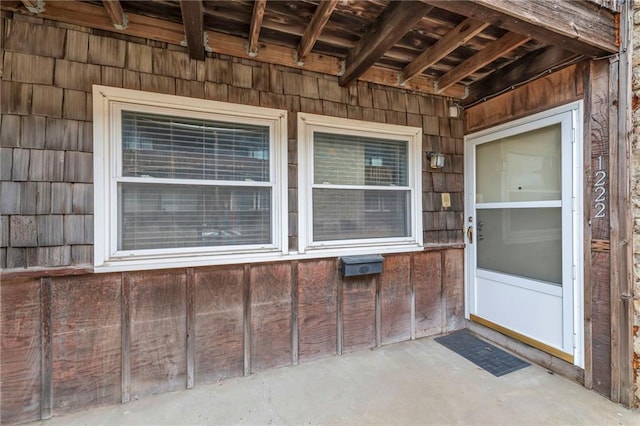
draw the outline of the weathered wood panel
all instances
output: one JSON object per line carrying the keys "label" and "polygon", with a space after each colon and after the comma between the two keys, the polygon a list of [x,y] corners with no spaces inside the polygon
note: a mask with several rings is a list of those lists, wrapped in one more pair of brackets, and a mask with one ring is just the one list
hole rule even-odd
{"label": "weathered wood panel", "polygon": [[464,328],[465,324],[464,313],[464,254],[463,250],[446,250],[442,252],[442,270],[443,300],[444,307],[445,321],[444,326],[446,331],[451,331]]}
{"label": "weathered wood panel", "polygon": [[337,292],[336,273],[337,265],[334,259],[314,261],[299,262],[298,267],[298,322],[299,360],[304,361],[335,354],[337,350]]}
{"label": "weathered wood panel", "polygon": [[410,255],[405,254],[401,255],[385,256],[383,272],[379,277],[380,283],[381,325],[380,336],[381,334],[381,344],[388,344],[408,340],[410,339],[411,321],[411,284]]}
{"label": "weathered wood panel", "polygon": [[250,269],[251,326],[251,371],[287,365],[291,365],[291,265],[287,263],[254,266]]}
{"label": "weathered wood panel", "polygon": [[186,275],[183,270],[162,273],[148,272],[131,274],[131,356],[131,397],[135,399],[140,396],[184,389],[186,385]]}
{"label": "weathered wood panel", "polygon": [[349,352],[374,347],[376,343],[375,316],[375,299],[376,289],[375,278],[368,276],[356,277],[346,278],[342,280],[342,307],[343,329],[343,352]]}
{"label": "weathered wood panel", "polygon": [[[590,173],[589,173],[586,191],[590,194],[594,194],[594,185],[596,180],[602,180],[601,184],[605,189],[606,194],[610,194],[609,187],[609,111],[610,107],[609,90],[609,69],[607,64],[594,62],[591,66],[591,97],[589,101],[591,113],[590,115],[588,141],[590,142],[591,154]],[[589,218],[591,222],[591,234],[593,240],[609,240],[609,230],[610,207],[606,202],[606,208],[602,215],[597,215],[596,203],[591,202],[590,207]]]}
{"label": "weathered wood panel", "polygon": [[[601,61],[590,63],[590,75],[591,89],[588,101],[590,110],[587,139],[590,145],[591,159],[585,191],[589,194],[589,205],[588,220],[591,224],[591,241],[598,240],[608,241],[610,237],[610,219],[612,212],[609,202],[610,191],[609,191],[610,109],[612,100],[610,98],[609,64]],[[585,296],[591,298],[591,353],[592,383],[595,390],[607,396],[611,395],[612,364],[611,349],[611,261],[610,252],[591,252],[591,293]],[[596,196],[595,187],[596,183],[605,188],[606,199],[603,214],[596,210],[596,203],[592,199]]]}
{"label": "weathered wood panel", "polygon": [[243,370],[243,267],[218,269],[195,269],[195,300],[196,320],[195,333],[196,342],[195,377],[196,384],[214,381],[229,377],[242,376]]}
{"label": "weathered wood panel", "polygon": [[415,329],[416,337],[423,337],[442,333],[443,329],[442,283],[442,257],[439,251],[416,253],[414,256],[412,277],[415,295]]}
{"label": "weathered wood panel", "polygon": [[53,333],[53,406],[55,413],[102,404],[119,402],[121,397],[121,283],[120,274],[113,275],[94,275],[54,279],[53,284],[52,325]]}
{"label": "weathered wood panel", "polygon": [[0,286],[0,297],[2,301],[0,309],[0,318],[2,326],[0,330],[0,344],[2,351],[0,359],[0,387],[2,398],[0,415],[3,423],[18,423],[39,420],[41,413],[41,354],[40,321],[40,281],[33,279],[28,280],[3,281]]}
{"label": "weathered wood panel", "polygon": [[591,271],[592,287],[591,323],[592,329],[592,372],[593,388],[597,391],[605,395],[609,395],[611,391],[611,330],[610,326],[611,312],[611,298],[609,285],[610,279],[609,253],[594,252],[592,255],[592,263],[593,267]]}
{"label": "weathered wood panel", "polygon": [[532,83],[515,89],[507,93],[469,108],[465,110],[465,126],[467,134],[492,126],[519,118],[540,111],[564,104],[579,99],[583,93],[582,77],[580,74],[581,68],[573,65],[541,78]]}

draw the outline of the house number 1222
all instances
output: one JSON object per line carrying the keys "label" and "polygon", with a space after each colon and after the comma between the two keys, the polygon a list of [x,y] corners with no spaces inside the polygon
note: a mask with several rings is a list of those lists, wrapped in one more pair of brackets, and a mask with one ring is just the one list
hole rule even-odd
{"label": "house number 1222", "polygon": [[606,189],[605,184],[607,173],[602,167],[602,156],[598,156],[598,164],[599,168],[595,173],[595,177],[594,190],[596,197],[594,200],[595,205],[594,206],[596,211],[595,214],[595,218],[604,218],[606,209]]}

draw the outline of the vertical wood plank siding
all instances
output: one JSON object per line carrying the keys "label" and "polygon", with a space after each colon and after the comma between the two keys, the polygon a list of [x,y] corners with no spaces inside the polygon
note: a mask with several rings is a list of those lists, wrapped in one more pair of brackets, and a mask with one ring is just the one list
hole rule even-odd
{"label": "vertical wood plank siding", "polygon": [[[415,288],[417,335],[421,337],[463,326],[462,308],[446,310],[452,297],[440,297],[443,272],[463,257],[460,249],[388,256],[381,275],[343,279],[337,271],[337,259],[310,260],[297,263],[297,283],[292,283],[291,263],[249,265],[249,312],[245,313],[244,269],[241,265],[193,268],[194,349],[195,358],[193,386],[243,375],[244,350],[243,316],[249,316],[252,371],[292,364],[293,334],[291,291],[293,285],[298,287],[298,306],[299,363],[338,354],[337,341],[345,340],[345,352],[374,347],[376,343],[375,298],[376,281],[380,282],[380,332],[382,345],[410,339],[410,287]],[[188,268],[179,270],[56,277],[48,278],[51,298],[52,363],[48,370],[52,380],[52,416],[82,408],[119,402],[151,394],[189,388],[187,377],[188,356],[187,317]],[[46,363],[41,362],[40,280],[4,279],[0,285],[3,299],[2,364],[2,422],[23,422],[41,418],[41,378]],[[463,288],[462,274],[450,274],[453,289]],[[344,311],[344,333],[337,325],[339,303]],[[409,276],[409,263],[414,263],[413,280]],[[341,298],[337,292],[341,286],[344,290]]]}
{"label": "vertical wood plank siding", "polygon": [[41,322],[41,308],[40,295],[41,287],[39,279],[26,279],[9,282],[5,281],[0,283],[0,295],[2,302],[0,317],[2,324],[0,331],[2,353],[0,375],[0,386],[2,394],[1,411],[2,422],[7,424],[39,420],[41,416],[42,365]]}
{"label": "vertical wood plank siding", "polygon": [[[121,35],[111,39],[106,33],[3,13],[3,74],[0,83],[0,148],[2,156],[0,179],[0,266],[3,270],[2,281],[0,384],[1,390],[0,413],[3,423],[28,422],[86,407],[122,402],[146,395],[191,387],[264,369],[296,363],[410,339],[414,323],[416,338],[463,326],[461,293],[462,283],[463,119],[447,115],[453,100],[359,81],[350,88],[339,87],[337,77],[227,56],[209,55],[204,62],[190,61],[186,49],[167,50],[160,44]],[[436,149],[446,154],[446,167],[434,171],[424,164],[422,173],[425,252],[388,255],[382,276],[342,279],[337,258],[96,275],[76,271],[90,266],[93,260],[92,108],[91,85],[98,84],[283,109],[289,111],[289,246],[297,250],[297,162],[296,113],[303,112],[423,127],[422,155]],[[44,336],[40,278],[49,283],[51,323]],[[451,194],[452,208],[441,206],[441,192]]]}
{"label": "vertical wood plank siding", "polygon": [[195,373],[195,384],[210,382],[231,377],[242,376],[244,359],[243,352],[244,343],[243,322],[244,303],[243,298],[243,286],[244,272],[242,266],[232,268],[195,269],[195,310],[196,314],[195,323],[196,356]]}

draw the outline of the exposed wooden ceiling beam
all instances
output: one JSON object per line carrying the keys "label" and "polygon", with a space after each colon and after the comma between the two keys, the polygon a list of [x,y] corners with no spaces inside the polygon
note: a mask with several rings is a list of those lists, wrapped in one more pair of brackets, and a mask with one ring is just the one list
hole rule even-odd
{"label": "exposed wooden ceiling beam", "polygon": [[203,9],[202,0],[181,0],[180,5],[187,46],[190,58],[197,60],[205,60]]}
{"label": "exposed wooden ceiling beam", "polygon": [[320,2],[312,18],[303,35],[298,47],[297,56],[298,65],[303,65],[307,56],[312,49],[323,29],[330,17],[338,2],[338,0],[329,0]]}
{"label": "exposed wooden ceiling beam", "polygon": [[113,23],[113,26],[117,29],[122,30],[126,29],[128,21],[126,15],[123,10],[122,6],[119,0],[103,0],[103,4],[107,12]]}
{"label": "exposed wooden ceiling beam", "polygon": [[564,50],[556,46],[545,46],[526,55],[518,60],[499,69],[483,79],[475,82],[469,86],[469,91],[468,95],[462,102],[463,105],[468,105],[484,98],[490,97],[515,86],[535,78],[550,71],[579,59],[582,55]]}
{"label": "exposed wooden ceiling beam", "polygon": [[437,87],[439,91],[444,90],[450,86],[502,56],[525,43],[532,38],[521,34],[512,33],[508,33],[490,44],[476,54],[460,64],[442,76],[437,81]]}
{"label": "exposed wooden ceiling beam", "polygon": [[396,1],[390,3],[377,19],[368,32],[356,45],[351,51],[345,60],[344,73],[339,79],[340,85],[345,86],[356,80],[394,45],[425,15],[433,8],[420,2]]}
{"label": "exposed wooden ceiling beam", "polygon": [[470,18],[468,18],[427,49],[403,69],[401,75],[401,81],[405,82],[441,60],[457,48],[484,30],[490,24]]}
{"label": "exposed wooden ceiling beam", "polygon": [[[103,7],[89,3],[60,1],[49,3],[46,11],[42,13],[42,17],[62,22],[119,33],[126,33],[114,28]],[[128,13],[129,23],[126,31],[127,35],[160,41],[179,46],[184,39],[184,27],[180,24],[142,15]],[[208,46],[214,53],[250,59],[246,47],[246,39],[212,31],[209,37],[217,42]],[[269,43],[261,43],[260,61],[300,69],[295,60],[296,50]],[[338,76],[341,70],[341,61],[337,58],[310,52],[303,69],[315,72]],[[361,80],[387,86],[400,87],[398,80],[398,72],[390,69],[373,66],[362,76]],[[419,75],[401,87],[408,89],[431,94],[435,94],[435,80],[427,76]],[[443,95],[461,99],[466,95],[466,86],[456,84],[443,91]],[[24,14],[23,8],[11,7],[3,1],[2,9]]]}
{"label": "exposed wooden ceiling beam", "polygon": [[258,51],[258,47],[259,35],[263,20],[267,0],[255,0],[254,5],[250,28],[249,39],[249,43],[248,52],[250,56],[256,56]]}
{"label": "exposed wooden ceiling beam", "polygon": [[618,51],[616,20],[614,13],[585,1],[562,1],[562,7],[558,7],[556,2],[541,0],[520,1],[516,0],[489,0],[455,1],[421,0],[437,7],[465,16],[477,19],[516,33],[527,35],[545,44],[551,44],[586,56],[593,57]]}
{"label": "exposed wooden ceiling beam", "polygon": [[22,0],[23,5],[25,6],[28,11],[35,14],[39,14],[45,10],[45,1],[43,0]]}

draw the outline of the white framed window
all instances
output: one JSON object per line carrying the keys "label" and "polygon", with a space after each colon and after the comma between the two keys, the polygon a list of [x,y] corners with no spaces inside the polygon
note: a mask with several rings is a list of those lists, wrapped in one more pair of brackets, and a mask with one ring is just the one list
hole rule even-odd
{"label": "white framed window", "polygon": [[94,85],[94,267],[96,271],[129,270],[249,261],[264,257],[287,254],[287,195],[286,184],[287,162],[287,116],[285,111]]}
{"label": "white framed window", "polygon": [[385,124],[299,113],[298,118],[299,235],[300,253],[308,253],[325,251],[338,254],[355,253],[380,253],[418,249],[422,247],[421,193],[421,152],[422,132],[421,128]]}

